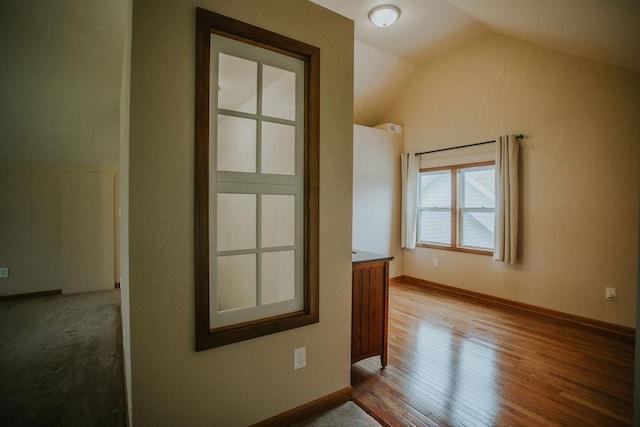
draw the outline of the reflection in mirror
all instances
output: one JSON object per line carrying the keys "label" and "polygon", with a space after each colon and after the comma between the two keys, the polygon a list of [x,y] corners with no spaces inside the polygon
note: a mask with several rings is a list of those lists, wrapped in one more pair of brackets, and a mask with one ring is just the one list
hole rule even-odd
{"label": "reflection in mirror", "polygon": [[218,115],[217,152],[217,169],[223,171],[250,172],[256,172],[256,121],[251,119],[242,118],[222,115]]}
{"label": "reflection in mirror", "polygon": [[261,300],[262,304],[268,304],[295,299],[295,290],[294,265],[295,255],[294,251],[282,251],[280,252],[268,252],[262,254]]}
{"label": "reflection in mirror", "polygon": [[295,126],[266,122],[262,122],[261,168],[262,173],[288,175],[295,175]]}
{"label": "reflection in mirror", "polygon": [[217,245],[218,251],[240,250],[245,249],[252,249],[256,248],[256,196],[252,194],[234,194],[218,193],[217,198]]}
{"label": "reflection in mirror", "polygon": [[290,120],[295,120],[296,116],[296,76],[293,72],[266,65],[263,67],[263,98],[262,113],[266,116]]}
{"label": "reflection in mirror", "polygon": [[248,254],[244,255],[224,256],[217,257],[217,264],[218,272],[217,279],[218,311],[224,311],[255,306],[256,300],[256,258],[254,254]]}
{"label": "reflection in mirror", "polygon": [[262,221],[261,225],[262,235],[262,246],[267,248],[285,246],[293,246],[295,243],[294,237],[295,229],[295,200],[294,196],[288,195],[262,195]]}
{"label": "reflection in mirror", "polygon": [[225,54],[220,54],[219,59],[218,92],[218,104],[219,108],[248,113],[256,113],[257,89],[256,85],[258,64],[255,62]]}
{"label": "reflection in mirror", "polygon": [[318,296],[319,110],[319,49],[199,8],[197,12],[196,65],[196,139],[195,162],[196,350],[202,350],[318,322],[319,314]]}

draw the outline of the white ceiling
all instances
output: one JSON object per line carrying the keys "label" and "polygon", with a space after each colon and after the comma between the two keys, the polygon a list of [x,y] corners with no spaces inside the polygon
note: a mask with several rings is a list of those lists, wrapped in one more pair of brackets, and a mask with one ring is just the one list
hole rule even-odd
{"label": "white ceiling", "polygon": [[[436,56],[488,35],[497,33],[516,38],[548,48],[640,72],[640,0],[334,0],[310,0],[351,19],[355,22],[355,55],[355,81],[354,118],[356,123],[373,126],[386,110],[388,102],[410,77],[414,70]],[[392,27],[378,28],[368,20],[368,11],[379,4],[393,3],[403,11],[398,21]],[[391,61],[392,66],[376,67],[371,64],[378,60],[387,62]],[[391,70],[404,70],[400,75]]]}
{"label": "white ceiling", "polygon": [[[640,1],[633,0],[350,0],[311,0],[318,4],[354,20],[356,40],[417,65],[422,64],[445,47],[450,48],[471,38],[494,32],[514,37],[553,49],[623,67],[640,72]],[[396,24],[387,28],[377,28],[367,18],[370,8],[385,3],[393,3],[403,11]]]}

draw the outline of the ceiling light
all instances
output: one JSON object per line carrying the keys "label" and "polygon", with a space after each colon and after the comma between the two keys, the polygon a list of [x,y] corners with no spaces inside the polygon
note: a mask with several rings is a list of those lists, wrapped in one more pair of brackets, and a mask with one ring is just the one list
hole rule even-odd
{"label": "ceiling light", "polygon": [[400,15],[400,9],[393,5],[382,5],[372,8],[368,16],[371,21],[378,27],[387,27],[393,24],[397,20]]}

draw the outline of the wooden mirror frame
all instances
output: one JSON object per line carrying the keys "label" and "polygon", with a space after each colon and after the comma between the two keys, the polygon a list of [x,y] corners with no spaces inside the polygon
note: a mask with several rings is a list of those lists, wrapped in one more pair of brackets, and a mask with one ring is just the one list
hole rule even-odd
{"label": "wooden mirror frame", "polygon": [[[196,14],[195,150],[194,192],[195,208],[195,347],[199,351],[303,326],[319,322],[319,121],[320,49],[316,47],[197,7]],[[300,59],[305,63],[304,106],[304,217],[303,310],[217,328],[210,327],[209,262],[209,153],[210,41],[212,33],[237,40]]]}

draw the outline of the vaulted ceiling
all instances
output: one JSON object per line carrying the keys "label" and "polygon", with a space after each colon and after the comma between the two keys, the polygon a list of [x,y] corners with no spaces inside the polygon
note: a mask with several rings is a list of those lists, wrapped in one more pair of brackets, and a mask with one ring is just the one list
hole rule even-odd
{"label": "vaulted ceiling", "polygon": [[114,164],[118,163],[120,105],[126,24],[127,0],[67,0],[61,1],[39,0],[3,0],[0,16],[0,51],[2,63],[0,67],[0,159],[52,161],[67,163]]}
{"label": "vaulted ceiling", "polygon": [[[53,2],[49,0],[5,0],[0,18],[0,49],[3,65],[0,69],[0,158],[42,160],[66,162],[113,163],[118,161],[119,115],[127,0],[69,0]],[[437,56],[492,34],[503,34],[553,49],[640,72],[640,0],[311,0],[318,4],[350,18],[355,21],[355,94],[354,117],[357,124],[377,125],[389,105],[416,69]],[[374,26],[367,18],[370,8],[385,2],[392,2],[402,9],[402,15],[394,26],[382,29]]]}
{"label": "vaulted ceiling", "polygon": [[[354,115],[356,123],[373,125],[384,112],[388,103],[416,69],[435,57],[490,34],[502,34],[552,49],[640,72],[640,1],[634,0],[381,0],[311,0],[355,21],[355,102]],[[395,25],[385,28],[375,27],[368,19],[368,10],[383,3],[393,3],[403,12]]]}

